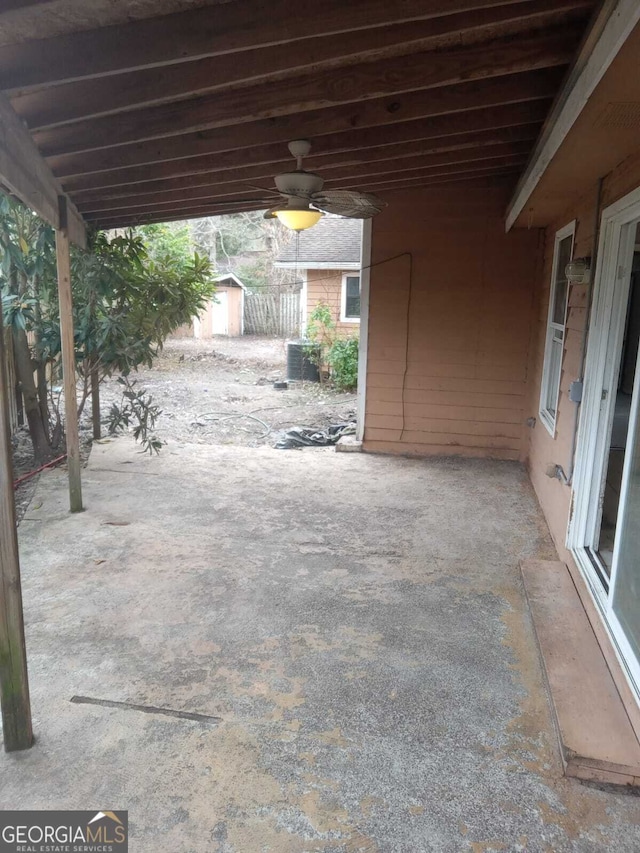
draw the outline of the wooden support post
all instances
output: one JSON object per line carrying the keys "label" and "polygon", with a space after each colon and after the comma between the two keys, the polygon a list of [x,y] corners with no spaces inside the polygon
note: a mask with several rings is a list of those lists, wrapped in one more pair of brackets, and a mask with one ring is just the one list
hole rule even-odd
{"label": "wooden support post", "polygon": [[[7,752],[28,749],[32,746],[33,740],[24,630],[20,573],[13,484],[13,471],[9,416],[9,394],[13,391],[7,385],[4,336],[0,333],[0,695],[2,715],[4,748]],[[2,327],[2,312],[0,303],[0,331]]]}
{"label": "wooden support post", "polygon": [[70,262],[70,246],[67,222],[67,211],[66,198],[61,196],[59,200],[60,215],[59,216],[60,228],[56,230],[56,244],[58,287],[65,408],[65,427],[69,482],[70,508],[71,512],[82,512],[81,469],[78,426],[75,352],[73,321]]}
{"label": "wooden support post", "polygon": [[90,371],[91,387],[92,417],[93,429],[93,439],[101,439],[101,420],[100,401],[99,378],[98,369],[94,359],[92,359]]}

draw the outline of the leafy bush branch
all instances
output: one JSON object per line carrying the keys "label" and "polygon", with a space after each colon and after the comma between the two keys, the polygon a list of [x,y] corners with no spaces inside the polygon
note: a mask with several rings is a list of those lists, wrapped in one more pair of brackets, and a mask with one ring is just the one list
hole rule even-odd
{"label": "leafy bush branch", "polygon": [[[143,365],[150,366],[168,335],[198,313],[215,292],[211,261],[192,252],[187,239],[171,239],[155,226],[109,235],[102,232],[91,235],[87,251],[74,248],[71,263],[76,366],[81,383],[79,405],[80,414],[92,389],[109,376],[120,375],[127,385],[129,375]],[[50,458],[62,436],[59,408],[51,386],[59,380],[59,362],[61,347],[54,232],[47,224],[14,200],[0,194],[0,283],[5,327],[10,328],[16,372],[36,459]],[[151,424],[151,413],[145,417],[138,390],[128,402],[130,419],[139,420],[141,438]]]}
{"label": "leafy bush branch", "polygon": [[157,418],[161,413],[161,409],[153,402],[153,398],[143,389],[137,389],[135,380],[131,380],[126,376],[120,376],[117,381],[123,389],[120,403],[112,403],[109,413],[108,430],[111,435],[124,432],[133,426],[133,438],[142,443],[142,452],[159,453],[161,448],[165,443],[154,434],[154,429]]}

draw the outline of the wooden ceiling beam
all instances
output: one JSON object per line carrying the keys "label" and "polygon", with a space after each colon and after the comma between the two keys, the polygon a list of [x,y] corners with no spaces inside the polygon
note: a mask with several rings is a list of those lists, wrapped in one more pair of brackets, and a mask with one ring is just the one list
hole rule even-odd
{"label": "wooden ceiling beam", "polygon": [[517,165],[526,161],[529,149],[529,143],[499,145],[489,156],[483,149],[468,152],[462,155],[458,152],[427,158],[410,158],[398,168],[397,162],[394,167],[388,160],[381,164],[366,164],[360,167],[351,168],[347,167],[332,170],[328,182],[329,187],[345,186],[357,189],[362,185],[368,186],[372,181],[383,182],[389,179],[408,179],[417,174],[423,175],[433,171],[438,174],[461,171],[485,168],[489,169],[504,165]]}
{"label": "wooden ceiling beam", "polygon": [[376,187],[376,191],[382,198],[387,199],[389,204],[393,204],[393,197],[392,193],[397,191],[433,187],[444,187],[456,183],[468,183],[473,182],[475,186],[481,185],[488,187],[494,187],[508,179],[514,185],[521,170],[521,166],[506,166],[501,168],[464,172],[455,174],[423,178],[414,178],[405,182],[400,181],[386,187],[380,186]]}
{"label": "wooden ceiling beam", "polygon": [[121,214],[129,210],[139,211],[157,212],[182,206],[191,207],[198,205],[204,205],[209,203],[213,205],[227,203],[235,198],[252,203],[258,203],[263,197],[266,204],[276,204],[280,198],[277,194],[272,198],[259,190],[236,185],[230,187],[223,185],[216,193],[216,188],[212,188],[207,192],[203,190],[200,194],[181,194],[170,195],[164,199],[157,199],[151,203],[147,197],[138,198],[129,197],[85,204],[83,209],[86,216],[94,218],[113,213]]}
{"label": "wooden ceiling beam", "polygon": [[440,175],[423,177],[415,176],[410,179],[401,180],[385,185],[376,185],[375,193],[392,204],[392,197],[390,193],[400,190],[423,188],[430,186],[442,186],[454,183],[472,181],[484,181],[486,186],[495,186],[496,182],[509,177],[515,182],[517,176],[521,170],[521,166],[506,165],[501,167],[478,169],[463,170],[459,172]]}
{"label": "wooden ceiling beam", "polygon": [[461,50],[417,54],[362,64],[344,69],[334,69],[303,77],[217,93],[190,100],[70,124],[34,133],[34,139],[44,157],[101,149],[168,136],[247,123],[279,116],[294,115],[299,119],[300,113],[413,91],[449,86],[472,80],[480,80],[534,70],[567,65],[577,44],[577,32],[570,31],[559,34],[542,33],[533,37],[508,43],[501,39]]}
{"label": "wooden ceiling beam", "polygon": [[86,243],[86,234],[84,221],[73,204],[67,203],[64,223],[60,214],[60,199],[66,200],[63,190],[34,144],[25,126],[15,114],[6,98],[0,94],[0,187],[4,188],[56,229],[66,228],[71,241],[83,247]]}
{"label": "wooden ceiling beam", "polygon": [[172,221],[169,216],[177,217],[181,212],[188,213],[199,211],[201,216],[218,215],[235,211],[246,211],[267,210],[272,204],[272,199],[247,199],[239,197],[236,198],[222,199],[216,202],[211,200],[205,201],[195,201],[190,204],[177,204],[173,206],[168,206],[162,210],[137,209],[129,208],[125,210],[114,210],[89,214],[87,221],[91,224],[116,221],[127,221],[131,223],[143,219],[154,218],[158,221]]}
{"label": "wooden ceiling beam", "polygon": [[[179,207],[161,212],[126,212],[111,216],[97,214],[93,217],[88,217],[94,226],[101,229],[121,228],[139,225],[201,218],[255,210],[266,209],[270,203],[265,201],[264,208],[253,205],[233,204],[224,203],[219,205],[203,204],[190,207]],[[488,169],[477,169],[463,170],[454,173],[448,172],[438,175],[414,176],[410,179],[390,183],[386,185],[381,184],[371,188],[383,197],[390,192],[402,189],[413,189],[434,185],[445,185],[449,183],[471,180],[484,180],[488,186],[494,185],[496,181],[508,176],[516,177],[522,166],[506,165]]]}
{"label": "wooden ceiling beam", "polygon": [[10,12],[34,6],[39,6],[48,4],[54,2],[54,0],[1,0],[0,9],[0,15]]}
{"label": "wooden ceiling beam", "polygon": [[[541,124],[549,110],[550,98],[520,103],[489,106],[484,109],[469,110],[451,115],[441,115],[374,127],[366,127],[343,132],[314,136],[311,156],[306,161],[312,169],[314,164],[322,165],[326,158],[360,149],[380,149],[383,157],[385,147],[409,143],[442,144],[447,137],[457,137],[449,141],[455,145],[461,135],[479,132],[505,132],[510,128],[525,124]],[[246,165],[257,165],[282,161],[287,155],[286,143],[282,141],[180,159],[85,174],[62,178],[62,183],[68,191],[140,183],[168,178],[177,178],[232,169]]]}
{"label": "wooden ceiling beam", "polygon": [[[446,152],[433,155],[417,155],[353,165],[329,166],[321,173],[327,182],[344,179],[357,180],[380,174],[397,174],[444,165],[475,162],[485,163],[508,156],[525,157],[530,150],[530,141],[497,144],[488,149],[484,147]],[[248,182],[252,181],[268,185],[268,189],[275,189],[273,182],[273,171],[266,174],[258,166],[230,173],[222,173],[217,181],[195,188],[183,187],[171,190],[163,190],[149,194],[136,194],[114,198],[76,199],[79,209],[85,213],[119,209],[129,206],[155,206],[177,201],[194,201],[198,199],[214,198],[221,193],[238,186],[245,195],[251,195],[252,189]]]}
{"label": "wooden ceiling beam", "polygon": [[234,54],[211,57],[191,62],[64,84],[46,89],[12,94],[12,106],[32,130],[36,130],[125,110],[190,98],[241,84],[288,78],[312,69],[315,73],[328,68],[354,65],[369,59],[378,59],[486,40],[488,33],[495,35],[497,25],[502,35],[515,35],[525,27],[538,27],[553,23],[555,27],[572,25],[592,4],[592,0],[531,0],[527,3],[478,10],[392,26],[380,27],[326,37],[314,37],[291,43],[285,50],[278,46],[245,52],[240,59]]}
{"label": "wooden ceiling beam", "polygon": [[383,133],[386,126],[419,119],[430,119],[436,122],[448,119],[457,124],[458,132],[473,129],[471,124],[460,127],[460,117],[452,114],[468,110],[477,110],[540,100],[553,97],[562,77],[562,68],[517,74],[409,93],[295,115],[263,120],[236,127],[228,127],[86,153],[54,156],[48,160],[53,172],[62,179],[81,175],[188,158],[280,143],[285,147],[288,140],[303,137],[313,139],[316,145],[326,134],[358,133],[373,136]]}
{"label": "wooden ceiling beam", "polygon": [[464,164],[464,163],[438,167],[431,169],[417,170],[397,175],[393,173],[372,176],[365,180],[352,179],[348,178],[332,183],[329,189],[352,189],[365,192],[382,193],[398,184],[409,185],[415,182],[435,177],[445,177],[470,174],[468,173],[490,175],[506,170],[519,171],[526,162],[526,157],[519,155],[494,160],[488,166],[481,166],[477,163]]}
{"label": "wooden ceiling beam", "polygon": [[[85,211],[84,215],[88,221],[98,219],[106,215],[137,215],[145,212],[163,214],[164,212],[201,207],[213,210],[234,202],[252,204],[256,210],[283,202],[281,197],[257,190],[252,194],[249,188],[238,185],[227,185],[227,187],[219,187],[217,192],[205,198],[186,197],[179,200],[158,201],[153,205],[148,205],[135,199],[123,204],[104,210]],[[454,174],[464,172],[485,170],[490,173],[493,169],[523,166],[526,162],[526,156],[518,154],[491,159],[489,166],[480,166],[481,161],[421,167],[407,170],[400,174],[395,171],[386,171],[363,177],[347,175],[326,181],[325,189],[359,189],[394,183],[399,180],[407,181],[416,178]]]}
{"label": "wooden ceiling beam", "polygon": [[[483,148],[490,157],[492,149],[505,143],[532,142],[537,138],[540,128],[540,123],[530,123],[523,125],[481,132],[475,132],[449,137],[439,137],[432,141],[425,140],[371,148],[360,148],[342,153],[305,158],[305,167],[312,171],[322,171],[329,168],[400,159],[421,155],[425,156],[451,152],[463,153],[470,149]],[[111,187],[91,188],[73,193],[74,200],[80,204],[101,200],[119,198],[135,193],[140,197],[176,190],[186,190],[208,185],[215,181],[223,181],[233,179],[237,173],[237,169],[232,169],[198,173],[190,175]],[[293,163],[290,159],[246,168],[261,169],[263,174],[273,175],[277,172],[288,170]]]}
{"label": "wooden ceiling beam", "polygon": [[[469,169],[461,168],[456,171],[445,171],[441,174],[435,174],[427,173],[423,175],[417,173],[408,177],[400,178],[382,183],[372,183],[362,187],[363,191],[372,193],[385,199],[390,192],[401,189],[413,189],[429,185],[444,184],[478,178],[485,178],[495,180],[505,176],[513,176],[514,181],[522,169],[522,160],[518,163],[498,165],[489,167]],[[350,187],[336,187],[336,189],[350,189]]]}
{"label": "wooden ceiling beam", "polygon": [[218,216],[246,212],[255,212],[256,208],[252,206],[232,206],[229,208],[221,209],[213,214],[208,211],[197,208],[191,211],[177,211],[168,218],[164,215],[154,216],[140,215],[126,218],[116,217],[96,220],[90,224],[98,230],[108,230],[135,227],[149,224],[180,221],[185,221],[204,218],[210,216]]}
{"label": "wooden ceiling beam", "polygon": [[408,184],[426,179],[464,175],[469,173],[490,175],[503,170],[520,170],[528,158],[521,153],[483,161],[476,161],[447,164],[441,166],[411,170],[401,173],[391,172],[358,177],[346,177],[331,182],[328,189],[345,190],[352,190],[377,194],[385,192],[386,188],[393,186],[399,183]]}
{"label": "wooden ceiling beam", "polygon": [[315,0],[299,0],[293,10],[290,0],[272,0],[268,3],[255,2],[227,3],[44,40],[25,42],[0,48],[0,78],[3,90],[13,90],[184,62],[188,60],[283,44],[307,38],[310,32],[317,36],[331,36],[363,29],[421,20],[459,12],[526,2],[528,0],[411,0],[358,0],[357,4],[336,0],[324,0],[320,11]]}

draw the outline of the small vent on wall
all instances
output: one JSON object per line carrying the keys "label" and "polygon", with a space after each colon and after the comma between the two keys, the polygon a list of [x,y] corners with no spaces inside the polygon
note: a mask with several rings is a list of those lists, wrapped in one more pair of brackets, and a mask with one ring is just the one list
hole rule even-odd
{"label": "small vent on wall", "polygon": [[640,102],[610,102],[603,110],[594,123],[595,128],[608,129],[635,130],[640,128]]}

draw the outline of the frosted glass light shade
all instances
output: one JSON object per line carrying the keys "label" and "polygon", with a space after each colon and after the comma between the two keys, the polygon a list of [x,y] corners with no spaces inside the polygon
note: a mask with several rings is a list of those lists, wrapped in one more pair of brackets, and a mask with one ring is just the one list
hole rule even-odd
{"label": "frosted glass light shade", "polygon": [[323,214],[319,211],[308,209],[283,209],[275,212],[275,214],[281,223],[288,228],[295,231],[300,231],[305,230],[315,225],[319,221]]}

